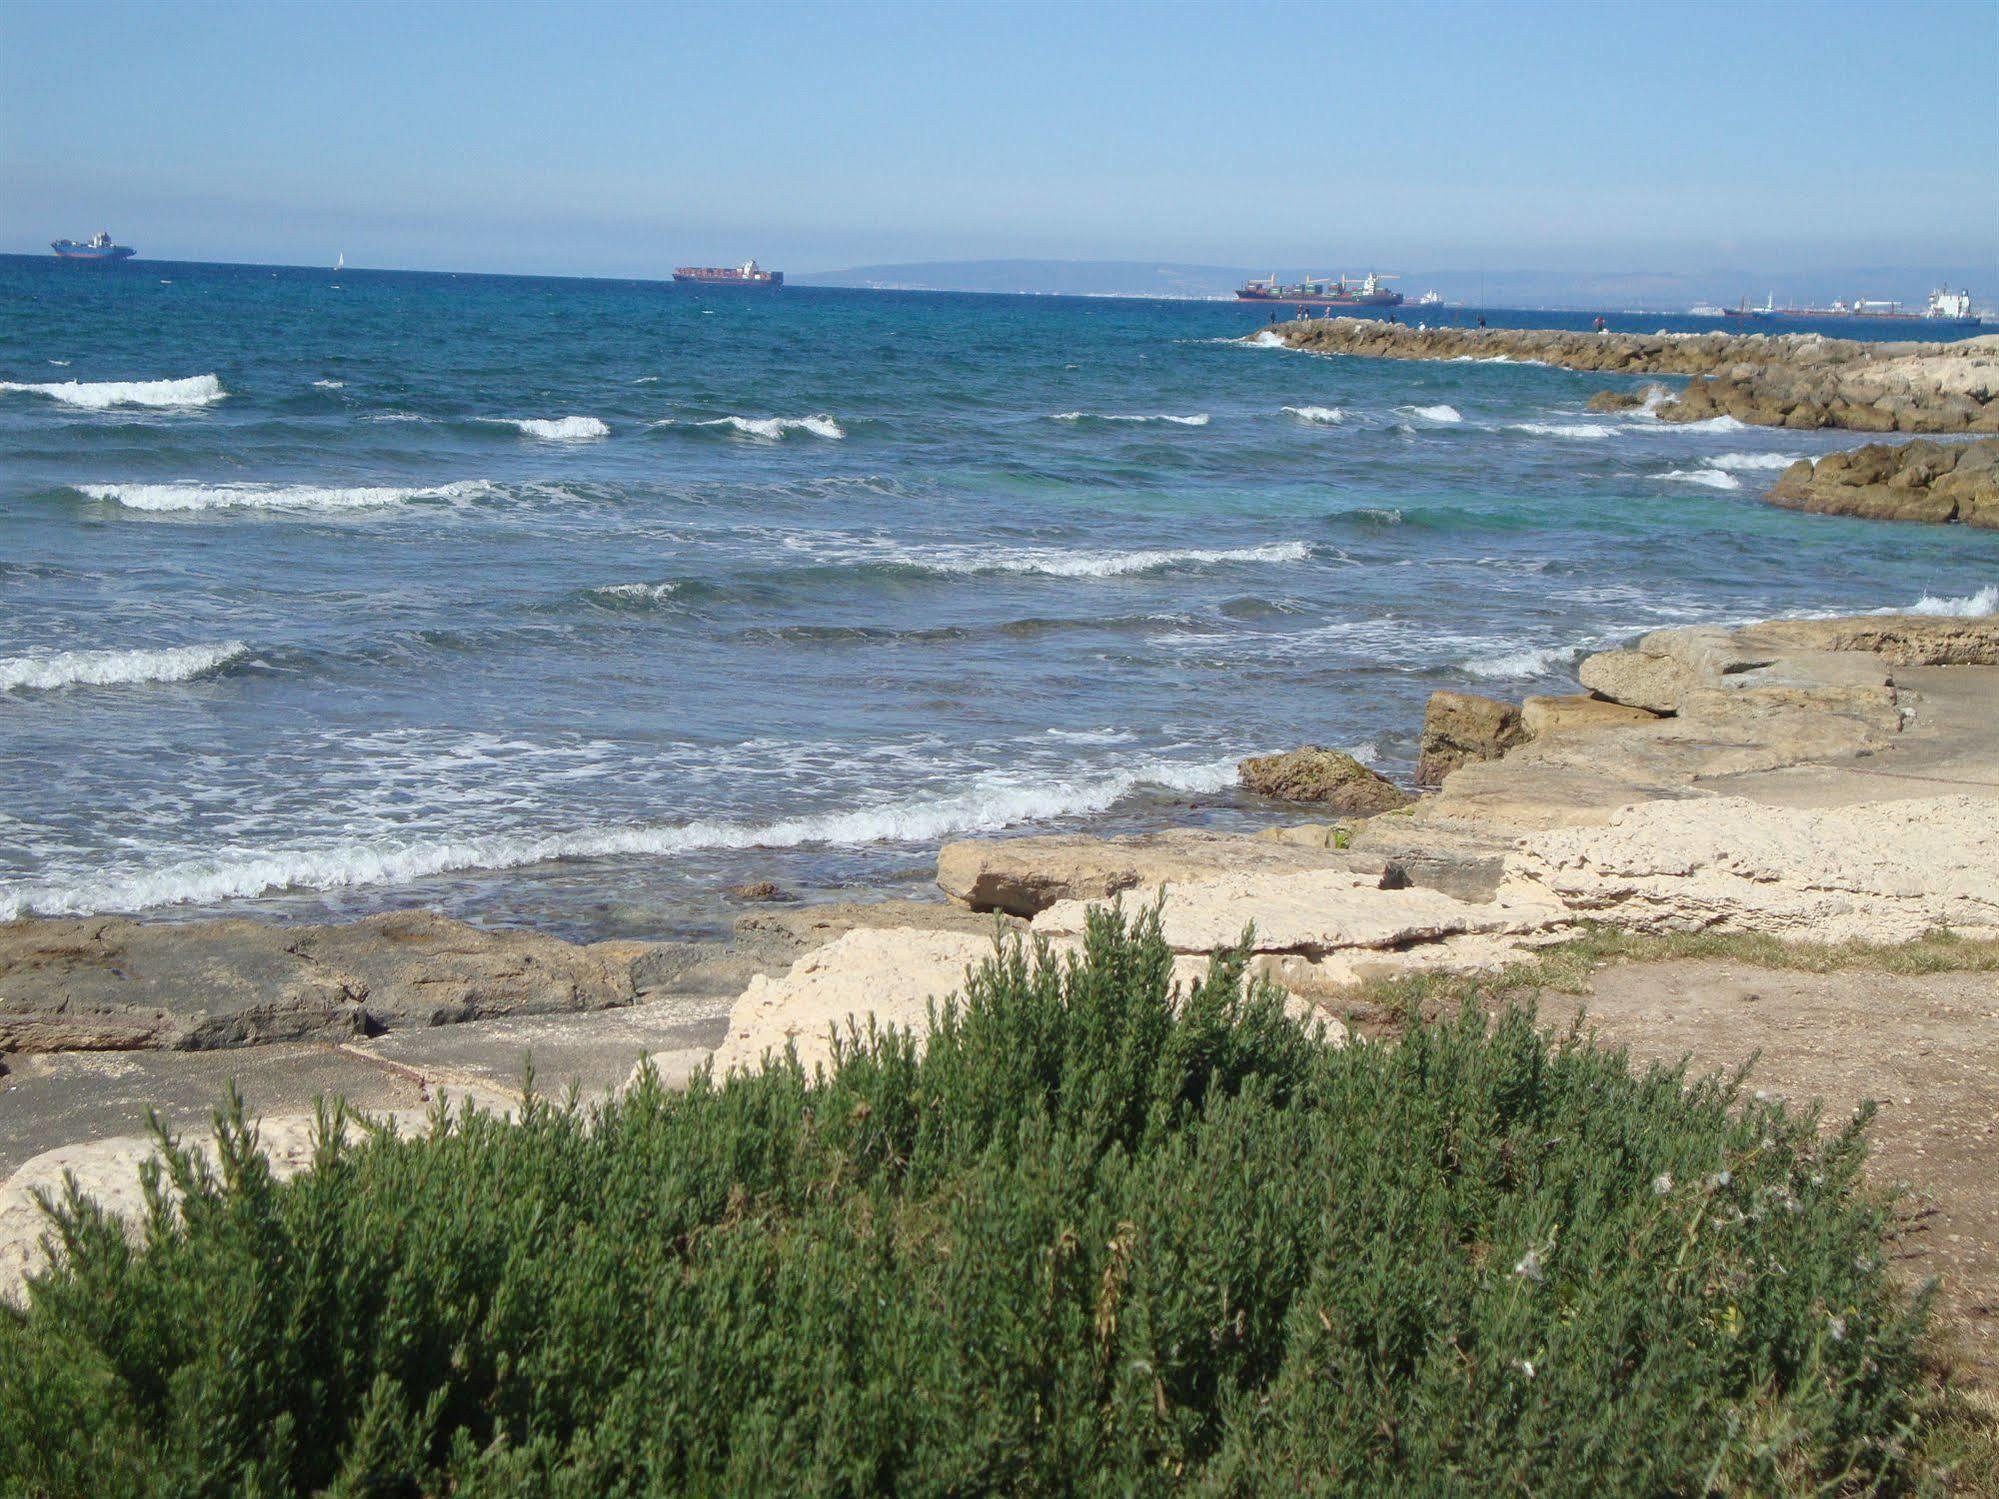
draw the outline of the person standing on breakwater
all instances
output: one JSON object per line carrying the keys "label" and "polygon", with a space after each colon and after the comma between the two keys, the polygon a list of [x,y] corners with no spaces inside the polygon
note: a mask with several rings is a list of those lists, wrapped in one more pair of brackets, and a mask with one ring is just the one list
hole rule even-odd
{"label": "person standing on breakwater", "polygon": [[1593,326],[1596,333],[1601,334],[1607,332],[1607,323],[1603,316],[1599,315],[1595,317]]}

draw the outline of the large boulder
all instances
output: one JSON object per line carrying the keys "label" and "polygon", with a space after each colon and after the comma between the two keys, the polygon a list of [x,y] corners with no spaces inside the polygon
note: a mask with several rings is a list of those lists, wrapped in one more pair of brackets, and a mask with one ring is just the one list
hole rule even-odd
{"label": "large boulder", "polygon": [[1320,804],[1337,813],[1352,816],[1368,816],[1408,805],[1415,798],[1346,753],[1313,745],[1284,753],[1246,758],[1237,765],[1240,784],[1248,791],[1282,800]]}
{"label": "large boulder", "polygon": [[1496,759],[1526,738],[1519,707],[1503,701],[1478,695],[1446,691],[1433,692],[1427,704],[1422,727],[1417,774],[1418,784],[1437,785],[1453,770],[1469,762]]}
{"label": "large boulder", "polygon": [[1965,444],[1920,440],[1896,446],[1870,444],[1850,452],[1829,454],[1815,462],[1802,459],[1785,470],[1765,498],[1784,508],[1873,519],[1941,523],[1955,521],[1981,527],[1999,526],[1999,440],[1985,439]]}

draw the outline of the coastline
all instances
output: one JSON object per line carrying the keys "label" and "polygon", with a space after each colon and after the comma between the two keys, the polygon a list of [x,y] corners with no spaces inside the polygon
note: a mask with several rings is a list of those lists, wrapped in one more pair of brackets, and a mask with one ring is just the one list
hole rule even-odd
{"label": "coastline", "polygon": [[[1852,341],[1807,334],[1678,334],[1576,333],[1496,328],[1466,329],[1352,318],[1297,319],[1271,324],[1248,338],[1308,353],[1420,361],[1488,361],[1538,363],[1597,374],[1689,376],[1685,390],[1659,403],[1652,414],[1672,424],[1726,416],[1755,426],[1937,434],[1999,432],[1999,334],[1942,343]],[[1600,409],[1626,409],[1639,403],[1617,391]]]}
{"label": "coastline", "polygon": [[[1974,942],[1999,936],[1999,618],[1904,615],[1668,629],[1583,661],[1584,693],[1509,703],[1439,692],[1424,727],[1441,785],[1407,804],[1361,816],[1297,802],[1297,822],[1253,835],[1188,829],[1129,837],[1053,835],[957,840],[938,849],[940,900],[758,906],[739,918],[733,943],[570,943],[526,932],[484,932],[422,912],[309,929],[240,921],[144,923],[117,918],[26,918],[0,927],[0,1090],[17,1122],[0,1191],[0,1282],[12,1293],[39,1258],[35,1192],[70,1172],[114,1207],[134,1204],[144,1110],[159,1107],[171,1128],[196,1128],[226,1079],[246,1091],[283,1170],[308,1161],[312,1101],[330,1091],[412,1126],[439,1100],[504,1111],[516,1101],[524,1054],[533,1053],[542,1091],[615,1089],[639,1057],[671,1084],[708,1062],[725,1071],[789,1044],[809,1063],[826,1060],[828,1029],[865,1015],[922,1032],[930,1006],[1010,932],[1073,951],[1092,902],[1165,903],[1165,932],[1182,979],[1200,975],[1208,953],[1255,925],[1251,972],[1284,988],[1294,1012],[1325,1024],[1330,1039],[1394,1029],[1377,993],[1383,981],[1503,975],[1598,930],[1644,939],[1689,932],[1893,947],[1944,928]],[[1980,1241],[1977,1274],[1999,1282],[1999,1234]],[[1977,1054],[1998,1087],[1999,1055]]]}

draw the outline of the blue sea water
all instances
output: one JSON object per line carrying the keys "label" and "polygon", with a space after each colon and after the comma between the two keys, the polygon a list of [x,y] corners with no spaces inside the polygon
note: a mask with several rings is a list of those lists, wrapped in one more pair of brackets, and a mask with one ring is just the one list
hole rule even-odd
{"label": "blue sea water", "polygon": [[[727,921],[726,884],[766,877],[801,893],[921,886],[940,838],[982,831],[1269,820],[1228,789],[1236,756],[1310,741],[1340,745],[1404,773],[1430,690],[1570,691],[1578,655],[1662,624],[1895,607],[1964,611],[1999,603],[1999,535],[1798,515],[1757,503],[1783,462],[1856,439],[1585,412],[1607,378],[1507,363],[1412,364],[1325,358],[1240,343],[1268,314],[1228,304],[789,290],[772,297],[629,283],[137,263],[112,273],[0,259],[0,913],[253,911],[300,918],[415,904],[586,936],[701,932]],[[1713,327],[1645,316],[1614,327]]]}

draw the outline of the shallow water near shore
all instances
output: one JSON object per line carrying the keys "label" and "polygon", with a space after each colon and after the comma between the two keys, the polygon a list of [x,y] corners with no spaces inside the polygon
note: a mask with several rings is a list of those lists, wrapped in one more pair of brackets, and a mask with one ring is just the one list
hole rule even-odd
{"label": "shallow water near shore", "polygon": [[[983,831],[1269,820],[1228,790],[1237,755],[1313,741],[1353,748],[1390,773],[1407,771],[1430,690],[1570,691],[1579,654],[1665,624],[1891,608],[1963,612],[1999,606],[1999,534],[1808,516],[1757,502],[1784,463],[1865,439],[1595,414],[1582,403],[1613,379],[1501,362],[1415,364],[1324,358],[1240,343],[1267,315],[1226,304],[841,292],[693,293],[658,284],[136,265],[107,276],[6,259],[0,278],[0,915],[108,911],[329,916],[413,904],[584,936],[704,932],[727,921],[722,885],[766,877],[801,892],[922,885],[940,838]],[[1633,329],[1711,324],[1643,317]]]}

